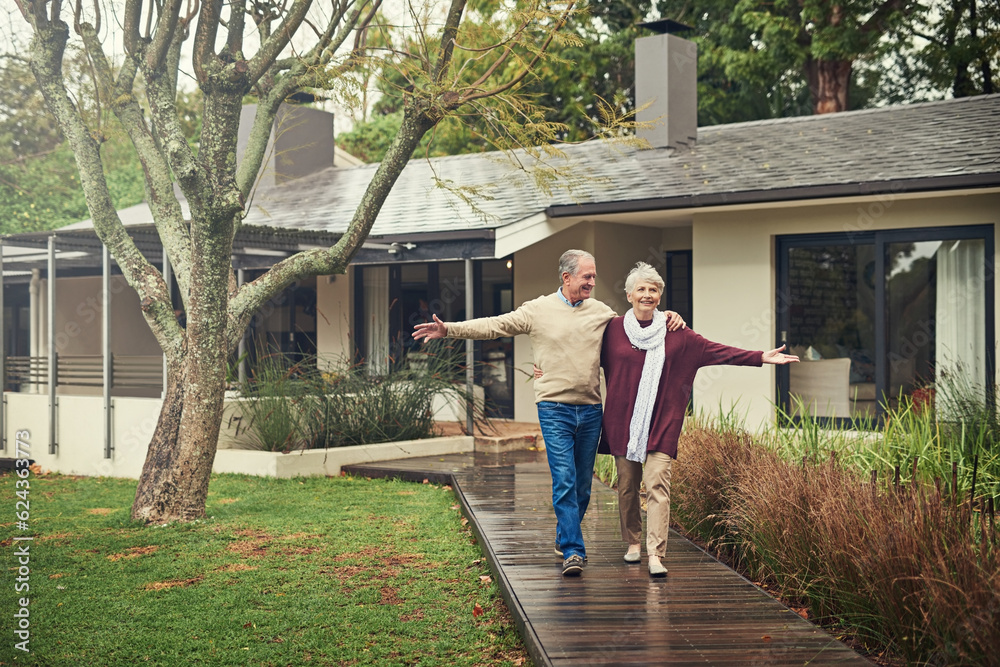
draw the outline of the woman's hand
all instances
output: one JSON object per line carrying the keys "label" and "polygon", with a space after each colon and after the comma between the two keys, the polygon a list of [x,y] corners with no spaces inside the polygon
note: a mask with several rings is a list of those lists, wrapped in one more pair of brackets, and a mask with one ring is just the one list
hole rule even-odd
{"label": "woman's hand", "polygon": [[782,345],[781,347],[762,353],[762,361],[764,364],[783,365],[800,361],[799,357],[795,355],[791,355],[782,353],[786,346]]}

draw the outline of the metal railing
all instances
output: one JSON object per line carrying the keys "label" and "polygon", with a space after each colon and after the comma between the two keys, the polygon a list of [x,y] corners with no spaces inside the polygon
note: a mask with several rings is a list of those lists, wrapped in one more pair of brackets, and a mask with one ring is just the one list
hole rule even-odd
{"label": "metal railing", "polygon": [[[157,388],[163,385],[162,356],[112,355],[111,374],[111,388],[124,390]],[[56,386],[103,387],[103,357],[99,355],[56,355]],[[25,386],[47,387],[48,381],[49,360],[47,356],[13,356],[6,358],[3,388],[9,391],[19,391]]]}

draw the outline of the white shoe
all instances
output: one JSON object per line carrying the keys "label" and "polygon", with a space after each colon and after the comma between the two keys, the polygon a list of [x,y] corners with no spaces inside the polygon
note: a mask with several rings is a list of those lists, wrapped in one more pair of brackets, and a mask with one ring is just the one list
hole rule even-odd
{"label": "white shoe", "polygon": [[654,556],[650,556],[648,562],[648,569],[651,577],[666,577],[668,570],[661,563],[658,557]]}

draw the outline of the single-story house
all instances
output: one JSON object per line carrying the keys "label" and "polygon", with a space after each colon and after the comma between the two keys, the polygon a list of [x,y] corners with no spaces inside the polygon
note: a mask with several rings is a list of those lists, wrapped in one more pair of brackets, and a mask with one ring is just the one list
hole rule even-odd
{"label": "single-story house", "polygon": [[[654,103],[640,116],[647,148],[597,141],[561,147],[558,155],[517,154],[523,164],[547,163],[560,173],[546,188],[500,154],[473,154],[411,161],[393,189],[364,248],[344,276],[318,277],[290,288],[255,320],[256,334],[291,353],[314,352],[324,359],[363,358],[375,369],[386,354],[412,354],[411,326],[434,313],[446,321],[500,314],[558,287],[557,258],[568,247],[595,254],[600,278],[594,296],[625,313],[624,276],[640,259],[655,266],[668,282],[663,306],[681,312],[695,330],[709,339],[745,348],[766,349],[785,343],[806,361],[788,368],[705,368],[693,387],[693,407],[713,413],[733,407],[752,425],[774,423],[777,408],[839,420],[879,413],[908,395],[922,400],[942,377],[959,371],[980,386],[994,384],[997,308],[994,240],[1000,213],[1000,94],[832,114],[696,127],[694,44],[670,34],[637,40],[637,98]],[[3,347],[7,367],[44,369],[53,341],[58,355],[102,355],[104,347],[139,369],[114,394],[158,396],[157,353],[128,289],[110,267],[111,317],[101,318],[101,246],[86,222],[59,231],[4,238]],[[245,279],[296,250],[332,243],[345,229],[376,165],[337,166],[330,117],[318,110],[296,108],[290,114],[306,145],[292,131],[277,133],[275,156],[250,204],[234,253],[234,265]],[[521,421],[536,421],[531,381],[531,344],[526,337],[477,343],[477,357],[488,364],[476,376],[499,415]],[[161,251],[144,204],[121,213],[154,260]],[[8,444],[18,423],[9,406],[17,393],[46,391],[44,373],[6,386],[4,426]],[[471,187],[490,194],[471,204],[447,189]],[[58,265],[54,307],[47,281],[49,267]],[[60,385],[57,393],[68,396],[89,390]],[[62,444],[79,434],[63,429]]]}

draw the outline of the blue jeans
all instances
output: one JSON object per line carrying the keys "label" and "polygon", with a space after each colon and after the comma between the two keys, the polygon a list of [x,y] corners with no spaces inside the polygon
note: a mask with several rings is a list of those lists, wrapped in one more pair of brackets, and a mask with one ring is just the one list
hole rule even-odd
{"label": "blue jeans", "polygon": [[586,556],[581,527],[581,522],[589,504],[595,460],[601,431],[602,405],[575,405],[545,401],[536,404],[552,480],[552,502],[557,522],[556,545],[567,559],[570,555]]}

